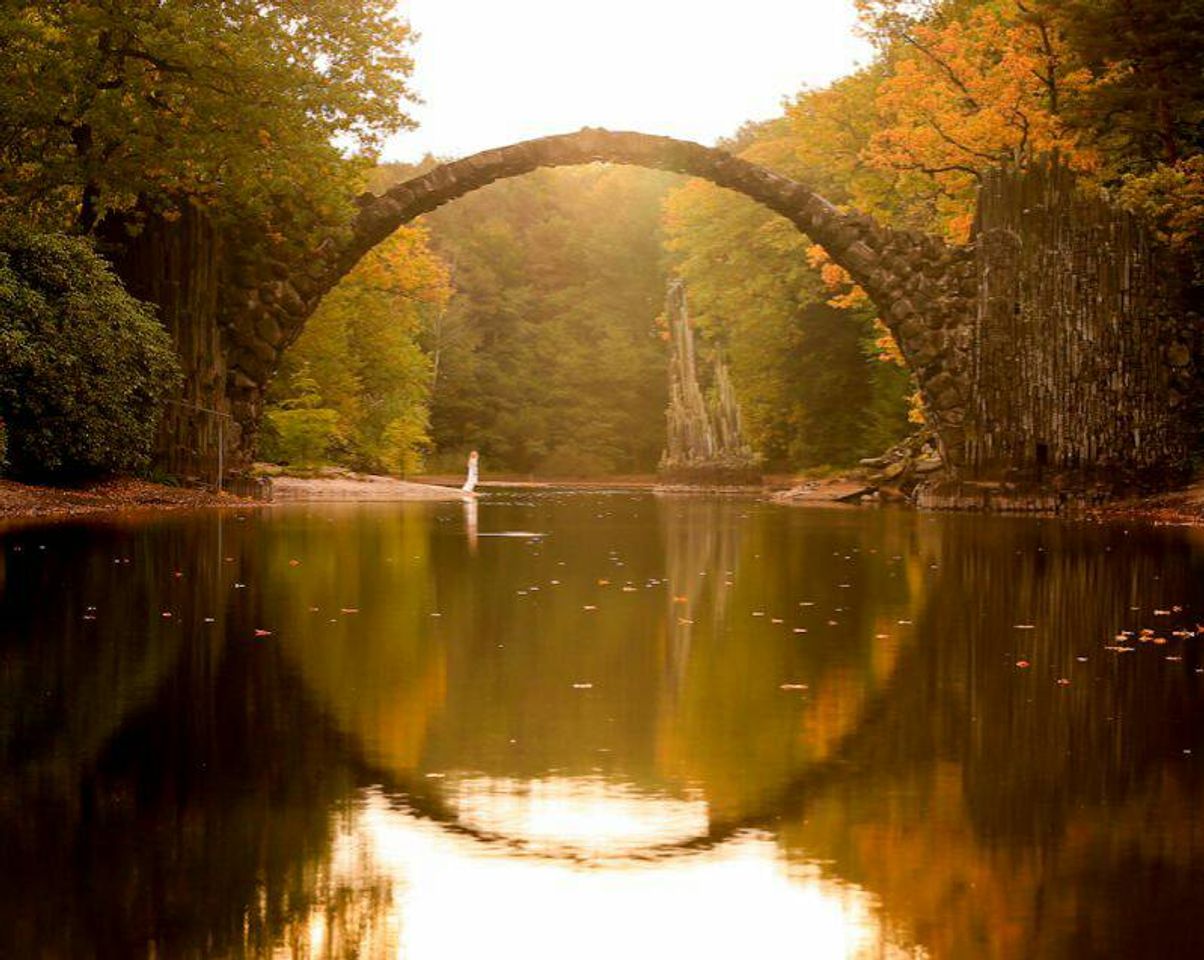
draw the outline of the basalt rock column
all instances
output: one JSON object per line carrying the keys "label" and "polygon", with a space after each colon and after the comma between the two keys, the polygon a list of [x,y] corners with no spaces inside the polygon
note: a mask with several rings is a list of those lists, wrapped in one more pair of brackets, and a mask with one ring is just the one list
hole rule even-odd
{"label": "basalt rock column", "polygon": [[746,484],[759,482],[761,477],[757,458],[744,440],[739,409],[725,364],[718,358],[715,364],[715,389],[713,399],[708,403],[699,384],[695,359],[694,335],[690,324],[684,283],[677,278],[670,284],[666,301],[666,313],[671,335],[670,400],[667,412],[667,445],[658,472],[667,482],[713,484]]}

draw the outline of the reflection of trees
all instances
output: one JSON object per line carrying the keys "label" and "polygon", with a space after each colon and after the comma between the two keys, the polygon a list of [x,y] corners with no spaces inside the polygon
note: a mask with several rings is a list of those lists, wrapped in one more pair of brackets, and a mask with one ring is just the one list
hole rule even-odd
{"label": "reflection of trees", "polygon": [[14,816],[3,858],[0,918],[5,956],[131,956],[146,953],[150,943],[161,957],[267,955],[278,942],[307,943],[314,915],[322,916],[327,944],[362,943],[391,903],[390,887],[371,872],[336,872],[331,865],[333,832],[338,812],[364,777],[344,739],[321,715],[273,646],[232,645],[212,656],[188,657],[148,703],[132,712],[94,761],[78,771],[75,796],[61,795],[33,815]]}
{"label": "reflection of trees", "polygon": [[[1181,751],[1201,749],[1200,683],[1189,653],[1182,663],[1165,661],[1157,647],[1119,656],[1101,649],[1118,628],[1144,624],[1128,607],[1168,606],[1192,597],[1200,566],[1185,540],[1171,535],[1124,540],[1097,528],[953,518],[942,524],[941,569],[917,629],[925,641],[910,650],[893,677],[883,719],[864,731],[852,774],[794,811],[780,828],[781,842],[804,858],[832,858],[835,872],[880,894],[890,922],[938,956],[1055,956],[1201,955],[1204,936],[1182,917],[1204,874],[1199,809],[1202,783]],[[1021,656],[1033,664],[1027,671],[1013,666]]]}
{"label": "reflection of trees", "polygon": [[438,612],[442,599],[432,567],[432,513],[420,503],[417,509],[371,509],[350,511],[333,524],[281,520],[267,540],[261,566],[264,572],[264,605],[279,621],[273,625],[285,639],[284,647],[309,690],[342,731],[394,774],[414,771],[421,759],[430,725],[442,708],[446,694],[446,647],[432,636],[432,612]]}
{"label": "reflection of trees", "polygon": [[[185,567],[199,543],[192,539],[174,541],[164,549],[152,532],[138,526],[91,524],[86,544],[74,525],[64,524],[9,533],[4,540],[0,601],[0,765],[47,786],[68,772],[55,769],[66,757],[93,756],[122,721],[131,703],[146,697],[180,656],[180,632],[175,619],[162,618],[163,611],[192,615],[193,582],[184,590],[172,574]],[[143,620],[132,631],[120,608],[126,601],[137,602]],[[204,583],[209,570],[197,574]]]}
{"label": "reflection of trees", "polygon": [[[406,811],[509,853],[564,854],[553,842],[524,845],[499,818],[462,816],[455,768],[527,782],[560,761],[595,762],[580,740],[605,729],[634,794],[706,800],[706,831],[644,852],[666,856],[707,850],[753,827],[775,834],[789,858],[821,863],[880,897],[891,940],[918,943],[937,957],[1138,954],[1199,955],[1204,945],[1189,917],[1204,871],[1200,776],[1182,750],[1204,751],[1196,660],[1164,661],[1175,644],[1118,655],[1100,649],[1119,627],[1146,626],[1150,609],[1192,600],[1201,568],[1185,536],[1118,537],[1099,528],[968,518],[916,518],[900,514],[800,514],[703,505],[586,540],[560,569],[555,545],[483,542],[475,559],[431,521],[365,515],[363,530],[281,516],[225,525],[220,552],[216,525],[96,529],[86,549],[65,532],[42,531],[24,543],[48,545],[35,564],[10,553],[0,611],[0,651],[23,651],[2,674],[0,955],[131,956],[153,942],[161,956],[263,955],[282,943],[304,956],[316,928],[334,956],[348,943],[367,953],[387,942],[392,890],[372,862],[345,863],[358,788],[377,783]],[[633,582],[666,572],[694,621],[682,658],[666,657],[665,591],[617,594],[583,558],[618,551]],[[817,605],[811,628],[839,616],[838,641],[811,642],[751,618],[752,609],[775,615],[804,597]],[[514,585],[578,576],[590,585],[527,602],[514,599]],[[126,639],[104,610],[177,614]],[[507,738],[519,723],[535,745],[520,757],[507,752]],[[586,620],[581,600],[596,598],[614,617]],[[586,671],[598,687],[585,698],[566,681]],[[777,690],[786,677],[811,683],[805,697]],[[93,596],[104,598],[97,622],[81,619]],[[273,641],[254,641],[256,626],[275,630]],[[445,781],[423,778],[430,769],[453,771]],[[218,618],[211,641],[200,619]],[[433,635],[428,612],[443,612]]]}
{"label": "reflection of trees", "polygon": [[[669,617],[687,616],[694,624],[672,627],[690,638],[675,645],[669,681],[660,696],[658,755],[663,771],[703,790],[716,822],[715,837],[744,820],[755,820],[787,792],[808,792],[831,771],[821,769],[862,721],[867,703],[892,673],[905,634],[894,621],[909,618],[924,598],[924,585],[908,573],[924,552],[911,541],[914,525],[906,515],[767,511],[739,501],[669,500],[661,513],[674,594],[689,601],[672,607]],[[806,683],[805,694],[781,691],[782,682]],[[908,561],[886,562],[894,555],[909,557]],[[807,634],[792,632],[805,623]]]}
{"label": "reflection of trees", "polygon": [[[231,519],[206,523],[90,526],[86,542],[68,527],[40,530],[21,539],[22,553],[45,543],[36,563],[10,562],[0,606],[1,649],[23,648],[4,673],[0,811],[0,955],[57,957],[200,956],[267,956],[278,942],[307,945],[315,915],[321,917],[327,946],[370,943],[374,924],[389,905],[390,891],[369,873],[332,870],[332,816],[367,776],[348,745],[300,686],[276,645],[250,640],[264,618],[259,593],[230,595],[231,581],[256,570],[255,535],[241,534]],[[82,620],[86,607],[96,604],[97,621]],[[129,622],[132,611],[153,622]]]}

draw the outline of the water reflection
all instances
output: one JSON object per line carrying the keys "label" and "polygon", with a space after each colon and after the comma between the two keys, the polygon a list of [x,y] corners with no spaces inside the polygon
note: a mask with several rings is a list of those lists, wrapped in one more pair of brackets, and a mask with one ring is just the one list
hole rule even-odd
{"label": "water reflection", "polygon": [[[21,529],[0,536],[0,832],[0,956],[282,956],[671,955],[1038,957],[1201,953],[1204,937],[1190,919],[1203,874],[1201,672],[1195,629],[1204,557],[1197,533],[872,511],[791,511],[743,501],[527,494],[483,499],[471,525],[461,504],[293,507],[264,513]],[[485,535],[544,530],[542,538]]]}

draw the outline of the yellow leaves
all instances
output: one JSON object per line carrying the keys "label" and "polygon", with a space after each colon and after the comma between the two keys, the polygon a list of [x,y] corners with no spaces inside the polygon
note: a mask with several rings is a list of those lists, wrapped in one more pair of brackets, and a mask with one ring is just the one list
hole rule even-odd
{"label": "yellow leaves", "polygon": [[360,287],[388,295],[401,303],[423,304],[440,311],[445,308],[451,296],[451,282],[447,265],[429,248],[426,228],[417,226],[408,226],[400,229],[366,255],[344,282],[354,287]]}
{"label": "yellow leaves", "polygon": [[812,245],[806,252],[809,265],[818,270],[822,281],[828,290],[833,291],[833,296],[826,301],[830,306],[840,309],[853,309],[869,304],[869,297],[860,286],[854,283],[847,271],[830,260],[826,251],[820,245]]}
{"label": "yellow leaves", "polygon": [[906,362],[897,343],[887,327],[883,324],[881,320],[876,318],[873,322],[875,337],[875,346],[878,351],[877,358],[880,362],[889,363],[906,369]]}
{"label": "yellow leaves", "polygon": [[1085,71],[1064,69],[1069,57],[1056,30],[1042,29],[1041,19],[1024,15],[1015,2],[976,5],[964,15],[927,23],[909,23],[892,49],[891,72],[880,84],[875,98],[880,121],[864,157],[880,169],[919,176],[937,185],[937,208],[947,233],[954,239],[966,240],[977,182],[984,170],[997,165],[1022,165],[1038,154],[1057,150],[1079,169],[1092,168],[1097,160],[1059,116],[1058,107],[1090,81]]}

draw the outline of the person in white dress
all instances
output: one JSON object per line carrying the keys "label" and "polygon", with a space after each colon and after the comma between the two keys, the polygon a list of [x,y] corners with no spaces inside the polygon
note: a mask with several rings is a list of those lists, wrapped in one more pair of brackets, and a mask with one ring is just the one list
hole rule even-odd
{"label": "person in white dress", "polygon": [[477,450],[473,450],[468,457],[467,468],[467,475],[466,480],[461,489],[466,493],[473,493],[478,482],[479,474],[479,458]]}

